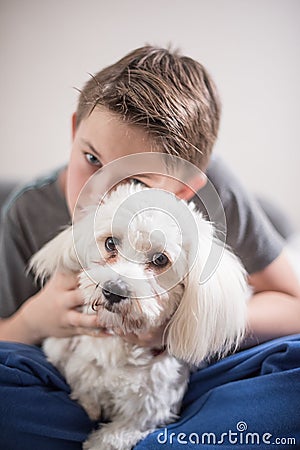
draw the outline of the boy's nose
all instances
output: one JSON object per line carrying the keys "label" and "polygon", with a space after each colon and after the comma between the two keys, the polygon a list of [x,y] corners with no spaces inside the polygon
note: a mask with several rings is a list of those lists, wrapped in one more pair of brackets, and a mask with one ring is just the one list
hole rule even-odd
{"label": "boy's nose", "polygon": [[110,280],[104,283],[102,288],[102,292],[104,296],[111,304],[116,303],[118,303],[127,298],[130,294],[129,288],[127,284],[124,280],[120,279],[114,281]]}

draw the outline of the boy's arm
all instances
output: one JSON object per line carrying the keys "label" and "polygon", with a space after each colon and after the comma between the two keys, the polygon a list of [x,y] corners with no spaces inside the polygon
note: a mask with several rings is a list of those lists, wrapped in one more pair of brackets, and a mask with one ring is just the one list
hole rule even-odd
{"label": "boy's arm", "polygon": [[[243,346],[250,346],[266,340],[294,333],[300,333],[300,289],[299,282],[284,252],[285,241],[276,230],[256,200],[245,188],[243,184],[218,155],[212,160],[207,172],[208,177],[214,185],[221,199],[225,212],[227,224],[227,243],[240,258],[246,269],[250,273],[249,280],[254,289],[254,295],[249,301],[248,324],[248,338]],[[283,224],[287,219],[285,215],[276,219],[283,220]]]}
{"label": "boy's arm", "polygon": [[[27,344],[40,344],[43,339],[49,336],[65,337],[80,334],[98,334],[96,316],[84,314],[77,311],[77,307],[82,305],[82,299],[77,284],[77,276],[68,276],[58,273],[54,275],[40,291],[36,285],[32,274],[27,274],[27,265],[30,258],[46,241],[53,230],[63,224],[63,218],[59,215],[52,224],[50,220],[54,213],[50,205],[57,205],[59,200],[56,195],[51,194],[43,188],[42,193],[37,189],[21,190],[4,211],[0,232],[0,271],[1,275],[0,284],[0,340],[23,342]],[[38,209],[33,213],[32,208]],[[36,200],[41,196],[39,202]]]}
{"label": "boy's arm", "polygon": [[245,345],[248,346],[274,338],[290,334],[300,333],[300,283],[291,266],[284,252],[282,252],[273,262],[264,269],[249,276],[249,283],[254,287],[254,294],[249,302],[248,309],[248,323],[249,335]]}

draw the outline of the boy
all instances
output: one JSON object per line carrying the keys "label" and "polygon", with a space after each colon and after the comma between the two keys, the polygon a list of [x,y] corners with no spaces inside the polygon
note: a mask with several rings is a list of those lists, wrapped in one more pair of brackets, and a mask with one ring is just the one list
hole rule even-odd
{"label": "boy", "polygon": [[[64,337],[79,334],[95,334],[96,317],[80,313],[75,309],[83,303],[77,284],[76,276],[72,277],[57,272],[39,292],[30,276],[25,276],[25,269],[29,259],[42,245],[57,234],[63,225],[68,223],[81,189],[87,180],[102,166],[120,157],[141,152],[159,151],[177,155],[191,162],[205,172],[214,185],[222,201],[227,219],[227,242],[239,256],[249,273],[249,281],[254,290],[248,309],[248,340],[256,343],[277,337],[300,332],[300,287],[297,279],[282,253],[283,243],[261,211],[218,157],[211,158],[211,152],[217,136],[220,117],[220,105],[216,89],[209,75],[201,64],[163,49],[147,46],[131,52],[121,60],[92,77],[81,92],[77,111],[73,118],[73,143],[68,167],[57,172],[47,179],[43,179],[19,192],[6,208],[1,239],[1,267],[2,281],[0,289],[0,339],[28,344],[39,344],[48,336]],[[161,341],[161,336],[144,336],[123,336],[142,345],[157,346]],[[175,192],[180,198],[191,199],[191,192],[185,185],[175,187]],[[138,179],[151,187],[155,187],[155,180],[141,175]],[[198,181],[197,189],[204,189],[205,177]],[[58,443],[51,441],[52,448],[60,448]]]}

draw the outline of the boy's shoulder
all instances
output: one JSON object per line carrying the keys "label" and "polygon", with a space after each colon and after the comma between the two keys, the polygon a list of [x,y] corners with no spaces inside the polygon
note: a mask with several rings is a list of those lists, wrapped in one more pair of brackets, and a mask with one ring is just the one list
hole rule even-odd
{"label": "boy's shoulder", "polygon": [[218,154],[212,154],[206,173],[207,176],[213,185],[221,199],[224,207],[228,206],[232,201],[235,196],[241,196],[243,197],[249,194],[241,184],[240,181],[234,172],[229,166],[222,156]]}
{"label": "boy's shoulder", "polygon": [[208,178],[213,185],[219,196],[222,207],[226,220],[226,242],[231,248],[241,259],[249,273],[253,273],[262,270],[267,266],[279,255],[283,248],[284,244],[282,237],[278,234],[273,225],[269,220],[254,196],[245,188],[234,172],[230,169],[225,161],[219,155],[215,154],[211,159],[210,163],[206,172]]}
{"label": "boy's shoulder", "polygon": [[59,175],[64,168],[59,168],[43,176],[36,178],[29,182],[17,187],[9,196],[1,211],[3,225],[6,221],[13,227],[17,228],[28,236],[34,233],[38,235],[45,234],[48,236],[48,230],[56,230],[58,226],[66,225],[70,220],[69,214],[65,198],[60,186],[59,179]]}
{"label": "boy's shoulder", "polygon": [[60,168],[42,176],[36,178],[23,184],[18,184],[9,195],[3,207],[3,214],[5,214],[12,209],[21,207],[25,204],[32,207],[36,206],[35,201],[45,200],[45,198],[53,198],[57,197],[64,201],[62,192],[60,192],[58,180],[59,175],[63,168]]}

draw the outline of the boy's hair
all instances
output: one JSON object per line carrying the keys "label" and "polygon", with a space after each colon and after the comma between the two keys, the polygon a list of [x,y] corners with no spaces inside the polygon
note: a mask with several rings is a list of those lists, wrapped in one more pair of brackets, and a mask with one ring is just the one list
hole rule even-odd
{"label": "boy's hair", "polygon": [[183,158],[204,169],[208,162],[218,132],[221,108],[216,88],[210,76],[202,65],[194,60],[163,48],[144,46],[133,51],[114,64],[100,71],[87,82],[81,92],[78,105],[76,126],[93,111],[96,106],[103,106],[131,125],[142,127],[150,136],[155,144],[166,153]]}

